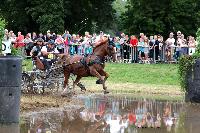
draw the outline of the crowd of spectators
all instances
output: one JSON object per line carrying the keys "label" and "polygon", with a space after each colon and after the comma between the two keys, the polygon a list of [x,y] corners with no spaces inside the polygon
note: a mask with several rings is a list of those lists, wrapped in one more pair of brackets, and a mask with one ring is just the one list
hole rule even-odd
{"label": "crowd of spectators", "polygon": [[[197,44],[193,36],[189,36],[185,39],[184,35],[179,31],[175,34],[171,32],[169,35],[169,38],[165,39],[160,35],[156,35],[148,36],[141,32],[139,36],[131,35],[131,36],[121,33],[121,35],[112,37],[107,34],[114,43],[115,43],[116,47],[117,54],[116,54],[118,62],[137,63],[150,63],[160,61],[167,62],[174,61],[178,61],[179,57],[183,55],[190,55],[194,54]],[[35,32],[26,34],[25,36],[20,32],[17,33],[17,37],[12,31],[8,31],[6,28],[5,32],[4,41],[10,41],[13,45],[14,48],[22,48],[26,56],[30,56],[30,52],[36,43],[37,39],[41,37],[44,42],[45,46],[51,39],[55,43],[55,47],[62,53],[66,53],[72,55],[76,54],[83,55],[88,55],[92,53],[93,45],[99,41],[105,35],[101,30],[99,34],[91,34],[86,31],[84,36],[77,34],[70,34],[69,31],[65,31],[64,34],[60,34],[52,33],[49,29],[45,35],[41,33],[37,34]]]}

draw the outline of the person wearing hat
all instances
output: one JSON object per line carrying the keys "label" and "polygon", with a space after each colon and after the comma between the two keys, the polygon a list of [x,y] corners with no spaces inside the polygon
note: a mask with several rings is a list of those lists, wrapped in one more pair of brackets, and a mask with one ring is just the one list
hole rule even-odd
{"label": "person wearing hat", "polygon": [[44,41],[42,38],[38,38],[36,41],[36,43],[34,47],[32,49],[30,53],[31,56],[34,57],[42,55],[41,54],[41,49],[43,45]]}
{"label": "person wearing hat", "polygon": [[43,46],[41,50],[41,57],[43,58],[40,58],[45,67],[46,70],[49,70],[51,67],[51,65],[54,61],[55,63],[54,54],[57,53],[58,55],[59,51],[55,48],[55,45],[54,40],[49,40],[47,44],[45,45],[47,46]]}

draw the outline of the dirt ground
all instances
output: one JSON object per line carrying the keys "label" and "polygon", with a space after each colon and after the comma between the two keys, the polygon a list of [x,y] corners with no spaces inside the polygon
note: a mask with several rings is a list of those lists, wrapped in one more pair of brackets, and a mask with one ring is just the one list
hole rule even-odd
{"label": "dirt ground", "polygon": [[[76,105],[83,105],[82,101],[78,100],[79,99],[73,98],[80,95],[84,95],[87,96],[91,94],[99,94],[99,93],[103,94],[103,92],[102,85],[97,85],[92,81],[83,81],[83,83],[88,86],[86,86],[87,90],[86,93],[84,93],[80,92],[80,88],[75,88],[76,92],[76,95],[72,95],[68,97],[62,97],[61,95],[43,94],[45,95],[27,94],[22,94],[21,99],[20,108],[20,112],[21,114],[29,112],[45,110],[51,108],[61,108],[65,106]],[[129,94],[146,94],[151,95],[153,94],[158,95],[162,95],[169,96],[167,95],[174,96],[182,96],[184,93],[180,91],[180,87],[179,86],[159,85],[161,86],[155,85],[147,85],[141,84],[127,83],[121,84],[117,83],[113,84],[108,82],[107,87],[108,85],[108,89],[110,92],[110,94],[124,94],[122,93]]]}
{"label": "dirt ground", "polygon": [[48,94],[44,95],[28,94],[22,94],[20,102],[20,113],[22,114],[30,112],[45,110],[51,108],[61,108],[65,106],[76,105],[82,105],[82,102],[79,100],[75,98],[69,97],[62,97],[59,95],[52,95]]}

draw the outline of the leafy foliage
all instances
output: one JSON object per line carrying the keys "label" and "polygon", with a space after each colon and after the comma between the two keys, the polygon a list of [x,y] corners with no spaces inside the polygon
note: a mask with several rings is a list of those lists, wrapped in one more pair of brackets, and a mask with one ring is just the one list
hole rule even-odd
{"label": "leafy foliage", "polygon": [[49,1],[37,0],[38,1],[27,0],[29,7],[26,7],[27,13],[31,15],[31,16],[36,22],[39,26],[39,31],[43,32],[44,33],[48,30],[50,30],[57,33],[62,32],[63,34],[64,30],[64,13],[63,0],[47,0]]}
{"label": "leafy foliage", "polygon": [[0,17],[0,52],[1,54],[2,46],[2,40],[4,36],[4,31],[5,25],[6,23],[4,19]]}
{"label": "leafy foliage", "polygon": [[68,0],[19,0],[21,1],[13,0],[2,0],[0,7],[0,14],[2,14],[8,23],[7,28],[15,31],[15,32],[19,31],[26,32],[33,32],[33,31],[46,33],[47,30],[58,33],[62,32],[63,34],[64,29],[75,32],[80,32],[82,33],[87,30],[92,31],[98,32],[96,31],[102,30],[106,31],[108,29],[113,27],[113,17],[114,19],[113,13],[112,2],[115,0],[105,0],[101,1],[91,0],[81,0],[77,1],[73,0],[74,1]]}
{"label": "leafy foliage", "polygon": [[126,8],[128,9],[125,13],[121,15],[122,25],[122,31],[123,29],[126,33],[133,34],[138,34],[139,32],[143,32],[149,35],[150,34],[161,34],[168,37],[168,33],[172,31],[177,33],[178,29],[187,35],[195,35],[196,31],[200,24],[200,9],[199,11],[200,4],[198,0],[164,0],[161,2],[157,0],[129,0],[129,4]]}
{"label": "leafy foliage", "polygon": [[191,56],[185,56],[181,57],[181,59],[179,61],[179,75],[181,87],[183,91],[187,91],[188,87],[187,84],[187,80],[186,79],[188,74],[190,74],[188,73],[192,71],[193,67],[194,64],[196,59],[200,58],[200,28],[199,28],[196,34],[197,38],[197,48],[195,54],[194,54]]}

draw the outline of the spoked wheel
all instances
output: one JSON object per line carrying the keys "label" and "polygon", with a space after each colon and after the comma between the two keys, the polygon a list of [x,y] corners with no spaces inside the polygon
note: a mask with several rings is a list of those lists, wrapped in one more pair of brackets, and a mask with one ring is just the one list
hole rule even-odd
{"label": "spoked wheel", "polygon": [[71,74],[70,75],[70,76],[68,80],[68,86],[69,90],[72,90],[73,88],[73,84],[75,80],[75,75]]}
{"label": "spoked wheel", "polygon": [[27,73],[23,72],[22,75],[22,79],[21,88],[21,92],[24,93],[28,93],[31,86],[31,79],[29,75]]}
{"label": "spoked wheel", "polygon": [[38,82],[35,82],[33,85],[33,93],[36,94],[44,94],[45,90],[46,83],[42,81]]}

